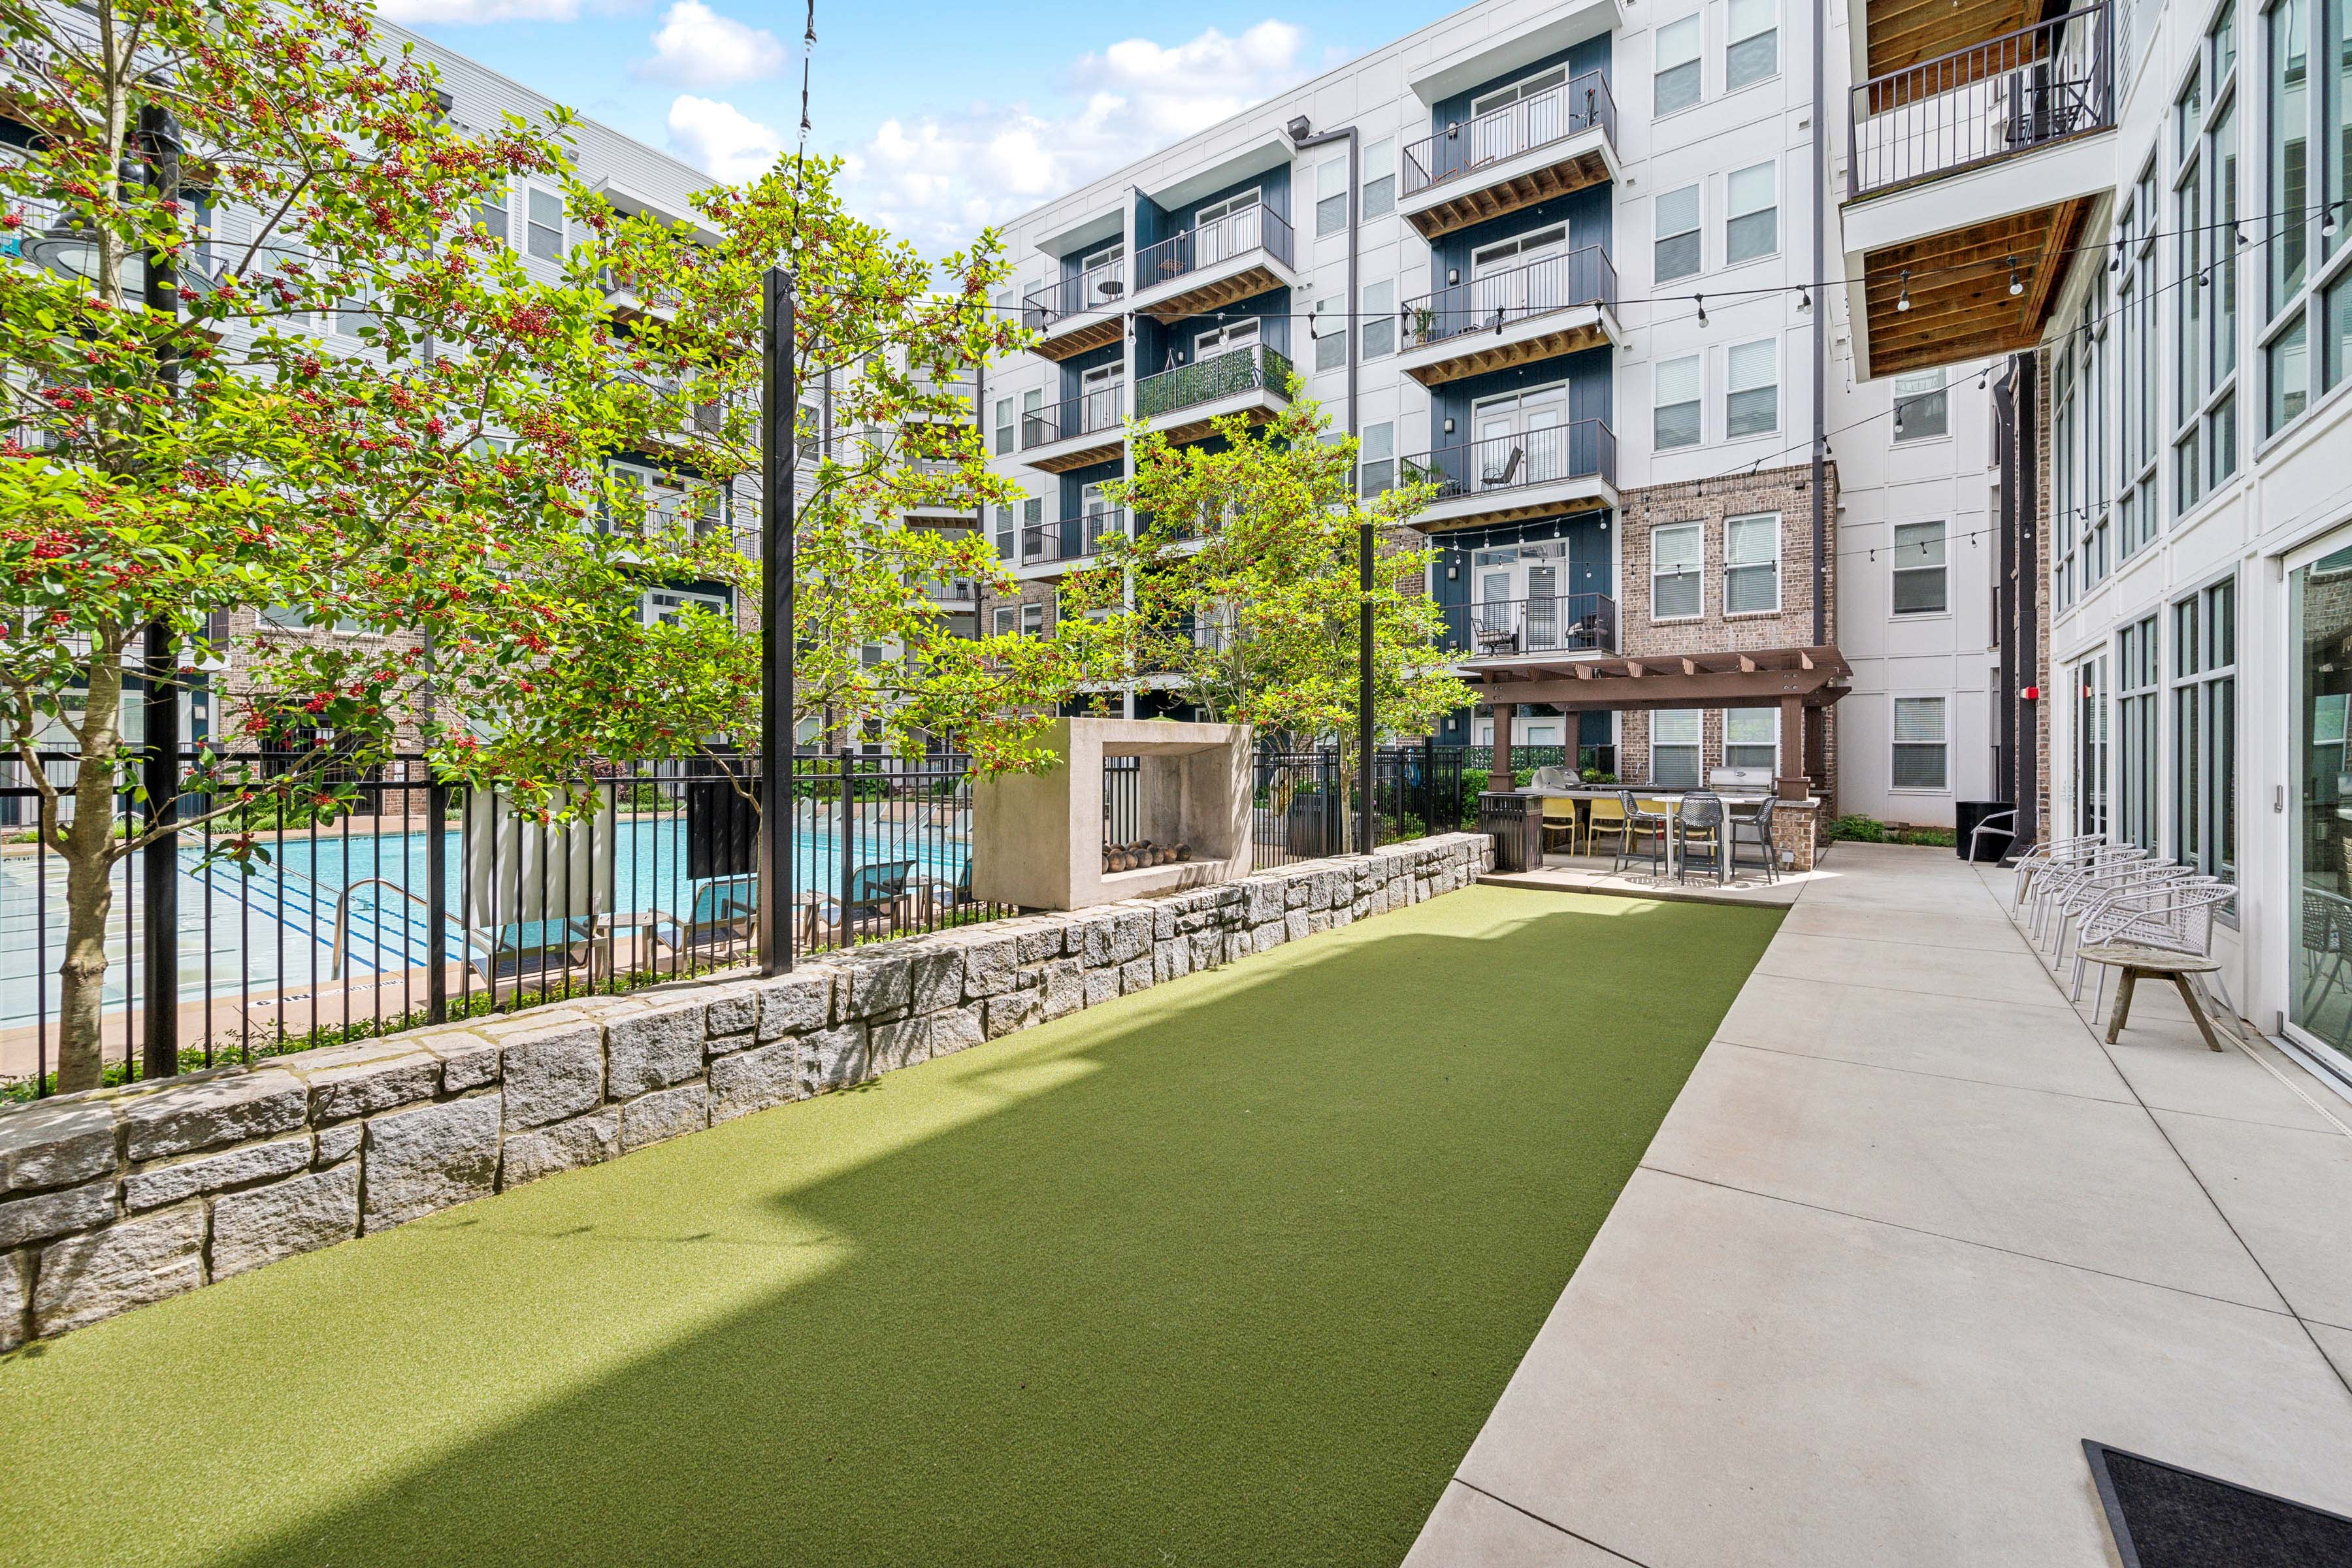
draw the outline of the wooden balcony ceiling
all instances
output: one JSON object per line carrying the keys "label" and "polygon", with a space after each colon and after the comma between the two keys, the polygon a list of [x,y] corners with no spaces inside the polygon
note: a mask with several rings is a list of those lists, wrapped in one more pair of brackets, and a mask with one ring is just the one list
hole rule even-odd
{"label": "wooden balcony ceiling", "polygon": [[1447,359],[1409,369],[1407,374],[1425,387],[1606,345],[1607,334],[1598,321],[1584,321],[1515,341],[1499,340],[1492,331],[1465,333],[1446,344],[1452,352]]}
{"label": "wooden balcony ceiling", "polygon": [[[1184,289],[1139,308],[1164,324],[1212,310],[1286,285],[1267,262],[1260,261],[1239,272]],[[1138,279],[1139,289],[1154,288],[1160,279],[1146,278]]]}
{"label": "wooden balcony ceiling", "polygon": [[[1201,417],[1175,424],[1159,426],[1158,429],[1171,445],[1181,445],[1206,438],[1215,433],[1215,417]],[[1253,405],[1237,411],[1247,423],[1254,425],[1266,422],[1272,419],[1275,411],[1271,407]]]}
{"label": "wooden balcony ceiling", "polygon": [[[1865,262],[1870,374],[1874,377],[2021,351],[2039,342],[2070,251],[2081,238],[2093,200],[2082,197],[1866,254]],[[2008,258],[2014,256],[2023,291],[2011,295]],[[1910,271],[1908,311],[1898,310],[1906,268]]]}
{"label": "wooden balcony ceiling", "polygon": [[1087,441],[1084,446],[1066,449],[1049,449],[1042,455],[1024,457],[1028,466],[1050,473],[1060,473],[1118,459],[1123,448],[1123,433],[1112,430],[1107,437]]}
{"label": "wooden balcony ceiling", "polygon": [[[1867,68],[1873,77],[1892,73],[2030,26],[2043,16],[2045,7],[2037,0],[1871,0],[1867,6]],[[2048,8],[2053,15],[2064,13],[2063,4]]]}
{"label": "wooden balcony ceiling", "polygon": [[1610,174],[1604,154],[1595,146],[1507,180],[1486,183],[1475,167],[1455,175],[1436,189],[1451,193],[1443,199],[1411,215],[1409,220],[1427,240],[1610,180]]}
{"label": "wooden balcony ceiling", "polygon": [[1545,663],[1519,663],[1505,667],[1465,666],[1459,677],[1477,689],[1480,702],[1557,705],[1570,710],[1650,710],[1700,707],[1772,707],[1791,697],[1811,707],[1828,706],[1845,695],[1852,669],[1834,645],[1725,653],[1569,658]]}
{"label": "wooden balcony ceiling", "polygon": [[1123,331],[1122,318],[1115,313],[1050,325],[1030,344],[1033,352],[1051,361],[1059,362],[1120,340]]}
{"label": "wooden balcony ceiling", "polygon": [[[1529,492],[1513,491],[1471,492],[1467,498],[1446,498],[1433,504],[1454,506],[1466,499],[1473,503],[1473,510],[1448,512],[1444,518],[1420,522],[1422,531],[1433,535],[1469,527],[1572,514],[1588,510],[1608,510],[1608,499],[1596,495],[1545,500],[1532,498]],[[1563,479],[1560,483],[1580,482],[1603,487],[1608,482],[1597,476],[1583,476],[1577,479]]]}

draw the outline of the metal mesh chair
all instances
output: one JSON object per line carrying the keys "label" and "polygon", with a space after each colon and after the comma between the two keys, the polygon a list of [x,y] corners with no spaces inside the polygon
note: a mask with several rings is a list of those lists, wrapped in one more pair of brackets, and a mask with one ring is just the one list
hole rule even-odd
{"label": "metal mesh chair", "polygon": [[[2087,948],[2105,943],[2123,943],[2210,957],[2213,914],[2237,896],[2235,887],[2210,879],[2192,877],[2115,893],[2084,914],[2080,947]],[[2107,964],[2102,963],[2093,1009],[2095,1016],[2104,1001]],[[2084,961],[2077,948],[2072,995],[2078,1000]],[[2221,999],[2231,1004],[2225,988]]]}
{"label": "metal mesh chair", "polygon": [[1676,843],[1677,881],[1688,880],[1695,851],[1703,851],[1718,885],[1728,881],[1728,861],[1725,808],[1720,797],[1710,793],[1698,792],[1684,795],[1678,805],[1674,825]]}
{"label": "metal mesh chair", "polygon": [[1619,793],[1619,801],[1623,814],[1625,840],[1612,864],[1612,875],[1635,858],[1633,843],[1636,835],[1649,838],[1653,876],[1663,876],[1666,839],[1671,825],[1665,815],[1643,809],[1630,789]]}
{"label": "metal mesh chair", "polygon": [[1738,850],[1743,842],[1754,842],[1759,847],[1761,865],[1767,882],[1776,882],[1778,879],[1778,857],[1772,839],[1772,822],[1778,802],[1777,797],[1768,795],[1755,813],[1748,816],[1729,816],[1727,824],[1730,844],[1728,854],[1731,870],[1736,874],[1738,868]]}

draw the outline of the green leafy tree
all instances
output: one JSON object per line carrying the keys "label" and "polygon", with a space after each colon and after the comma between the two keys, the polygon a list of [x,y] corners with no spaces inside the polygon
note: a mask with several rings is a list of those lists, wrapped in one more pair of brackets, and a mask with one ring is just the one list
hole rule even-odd
{"label": "green leafy tree", "polygon": [[1108,538],[1097,564],[1073,580],[1065,598],[1074,611],[1109,610],[1102,636],[1118,647],[1129,678],[1163,684],[1221,721],[1250,722],[1264,736],[1339,749],[1349,778],[1355,776],[1360,657],[1360,527],[1369,521],[1374,531],[1372,674],[1380,736],[1419,735],[1473,697],[1437,651],[1444,617],[1423,590],[1433,552],[1408,526],[1430,499],[1427,486],[1404,486],[1364,500],[1356,487],[1356,441],[1329,436],[1319,405],[1298,396],[1268,423],[1253,427],[1237,416],[1220,421],[1214,439],[1177,447],[1154,432],[1134,431],[1134,478],[1105,488],[1139,522],[1133,539]]}

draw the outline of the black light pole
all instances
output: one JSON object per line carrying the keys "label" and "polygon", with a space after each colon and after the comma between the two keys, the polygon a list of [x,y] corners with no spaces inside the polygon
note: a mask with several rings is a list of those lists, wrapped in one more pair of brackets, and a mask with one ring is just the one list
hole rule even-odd
{"label": "black light pole", "polygon": [[[178,1073],[178,835],[165,829],[178,813],[179,731],[177,642],[165,620],[150,622],[145,633],[142,705],[146,827],[154,836],[142,851],[143,909],[142,955],[147,981],[143,1001],[142,1076],[155,1080]],[[147,183],[164,204],[176,204],[180,195],[182,146],[176,123],[167,109],[150,103],[140,110],[139,129]],[[177,329],[179,303],[177,270],[170,252],[150,248],[143,257],[145,301],[149,310],[166,316],[167,332]],[[174,347],[167,337],[156,355],[156,376],[169,397],[178,377]]]}
{"label": "black light pole", "polygon": [[[1359,850],[1370,855],[1376,840],[1373,647],[1374,531],[1368,513],[1359,535],[1360,613],[1359,619],[1359,712],[1360,784]],[[1360,140],[1355,126],[1315,134],[1307,116],[1292,119],[1285,129],[1300,151],[1344,140],[1348,149],[1347,201],[1347,304],[1341,314],[1346,344],[1346,431],[1351,438],[1358,437],[1359,331],[1355,321],[1359,300],[1359,229]]]}
{"label": "black light pole", "polygon": [[793,278],[783,268],[772,267],[763,277],[761,473],[763,603],[761,606],[763,666],[761,752],[764,782],[761,811],[761,891],[759,907],[759,946],[762,973],[772,975],[790,972],[793,960],[790,899],[794,879],[792,784],[796,738],[793,720],[794,601],[794,486],[797,452],[793,325],[794,304]]}

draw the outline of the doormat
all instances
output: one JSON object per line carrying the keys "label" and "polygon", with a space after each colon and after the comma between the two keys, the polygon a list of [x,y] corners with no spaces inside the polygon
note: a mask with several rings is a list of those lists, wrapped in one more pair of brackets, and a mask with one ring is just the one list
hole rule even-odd
{"label": "doormat", "polygon": [[2124,1568],[2315,1568],[2322,1564],[2352,1563],[2352,1519],[2085,1439],[2084,1447]]}

